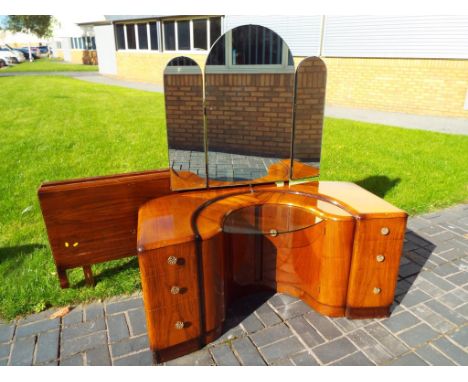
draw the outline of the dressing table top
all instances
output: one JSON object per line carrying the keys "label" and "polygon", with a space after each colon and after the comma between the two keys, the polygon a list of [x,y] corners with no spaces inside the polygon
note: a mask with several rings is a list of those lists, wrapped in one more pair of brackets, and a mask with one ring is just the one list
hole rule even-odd
{"label": "dressing table top", "polygon": [[[285,219],[280,210],[286,211],[284,206],[296,207],[307,211],[301,215],[288,213],[288,219],[297,219],[290,222],[278,222],[279,233],[303,228],[316,223],[321,219],[344,220],[393,217],[407,217],[405,212],[366,190],[352,183],[346,182],[335,182],[319,181],[294,185],[286,184],[280,188],[275,185],[264,185],[192,191],[174,194],[152,200],[140,207],[138,219],[138,251],[145,251],[195,240],[197,230],[199,236],[205,240],[210,238],[222,231],[225,220],[229,225],[229,214],[238,213],[240,209],[255,206],[274,205],[268,209],[272,220]],[[264,223],[262,230],[269,230],[274,224]],[[312,220],[305,222],[307,212],[311,213]],[[275,205],[281,205],[275,213]],[[225,231],[229,232],[227,225]]]}

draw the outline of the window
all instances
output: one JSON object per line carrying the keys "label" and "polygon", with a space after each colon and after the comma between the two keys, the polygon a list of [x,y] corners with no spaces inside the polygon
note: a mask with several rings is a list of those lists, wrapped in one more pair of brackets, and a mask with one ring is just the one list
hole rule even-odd
{"label": "window", "polygon": [[182,21],[177,21],[178,50],[190,50],[191,45],[190,38],[190,22],[189,20],[186,20]]}
{"label": "window", "polygon": [[157,50],[159,49],[158,36],[158,32],[157,23],[155,22],[150,22],[149,24],[150,36],[151,46],[151,50]]}
{"label": "window", "polygon": [[220,37],[221,33],[221,17],[218,17],[214,18],[210,18],[210,47],[213,45],[216,40]]}
{"label": "window", "polygon": [[225,36],[223,36],[212,49],[210,52],[209,57],[208,55],[207,65],[226,65],[225,52],[225,45],[226,40]]}
{"label": "window", "polygon": [[147,24],[145,23],[143,24],[137,24],[138,30],[138,35],[139,49],[148,49],[148,41]]}
{"label": "window", "polygon": [[207,48],[207,20],[205,19],[197,19],[193,20],[193,41],[194,49],[197,50],[197,49],[206,50]]}
{"label": "window", "polygon": [[282,42],[280,37],[272,31],[258,26],[250,25],[247,27],[237,28],[232,31],[232,65],[273,65],[271,64],[281,65],[282,61]]}
{"label": "window", "polygon": [[117,49],[125,49],[125,38],[124,25],[122,24],[117,24],[116,27],[116,37]]}
{"label": "window", "polygon": [[175,22],[173,21],[167,21],[169,22],[164,22],[164,49],[167,50],[176,50],[175,39]]}
{"label": "window", "polygon": [[127,49],[136,49],[136,41],[135,28],[135,24],[126,24],[127,44]]}
{"label": "window", "polygon": [[83,50],[84,48],[84,40],[83,42],[84,38],[82,37],[80,38],[78,38],[79,49]]}
{"label": "window", "polygon": [[115,24],[116,50],[146,50],[157,51],[161,50],[168,51],[207,51],[214,41],[216,41],[221,34],[221,17],[214,17],[208,18],[199,18],[176,20],[139,22],[135,22],[127,24]]}
{"label": "window", "polygon": [[92,38],[91,36],[91,48],[92,50],[96,50],[96,43],[94,35]]}
{"label": "window", "polygon": [[61,41],[56,41],[56,48],[58,49],[62,49],[62,45]]}
{"label": "window", "polygon": [[75,49],[74,43],[74,39],[72,38],[70,38],[70,42],[72,50],[73,49]]}

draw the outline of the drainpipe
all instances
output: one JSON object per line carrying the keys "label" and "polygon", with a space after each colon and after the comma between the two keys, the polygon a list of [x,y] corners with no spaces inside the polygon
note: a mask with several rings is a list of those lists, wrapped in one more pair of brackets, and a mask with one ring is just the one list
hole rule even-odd
{"label": "drainpipe", "polygon": [[323,52],[324,34],[326,17],[327,16],[323,15],[321,17],[321,25],[320,38],[319,57],[323,56]]}

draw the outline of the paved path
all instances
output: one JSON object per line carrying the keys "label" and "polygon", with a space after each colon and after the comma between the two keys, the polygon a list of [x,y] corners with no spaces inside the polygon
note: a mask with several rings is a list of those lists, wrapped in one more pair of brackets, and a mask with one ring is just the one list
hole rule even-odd
{"label": "paved path", "polygon": [[[389,319],[358,320],[334,319],[317,314],[301,301],[283,294],[276,294],[272,296],[258,295],[242,301],[230,310],[226,324],[228,330],[220,339],[199,351],[166,363],[168,365],[410,365],[468,365],[468,203],[434,213],[410,218],[407,232],[393,312]],[[8,323],[0,324],[0,365],[152,365],[152,357],[148,344],[142,298],[139,294],[128,297],[122,297],[77,307],[63,318],[49,319],[54,309]]]}
{"label": "paved path", "polygon": [[427,130],[452,134],[457,134],[468,135],[468,119],[448,117],[441,117],[421,115],[415,115],[400,113],[371,110],[359,109],[337,106],[327,106],[325,110],[326,116],[380,124],[403,127],[413,129]]}
{"label": "paved path", "polygon": [[89,72],[83,71],[85,72],[75,71],[53,71],[49,72],[45,71],[33,71],[29,72],[0,72],[0,77],[11,77],[34,76],[61,76],[78,78],[87,77],[96,77],[100,76],[98,72]]}
{"label": "paved path", "polygon": [[149,83],[129,81],[123,80],[116,78],[99,75],[96,76],[92,75],[90,76],[83,76],[77,77],[78,79],[90,82],[109,85],[113,86],[117,86],[146,91],[162,93],[165,91],[162,85],[151,84]]}

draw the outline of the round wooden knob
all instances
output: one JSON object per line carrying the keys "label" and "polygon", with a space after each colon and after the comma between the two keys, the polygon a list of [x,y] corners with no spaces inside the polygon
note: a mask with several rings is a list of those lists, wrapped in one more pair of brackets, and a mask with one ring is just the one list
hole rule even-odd
{"label": "round wooden knob", "polygon": [[180,321],[177,321],[175,324],[175,328],[178,330],[180,330],[184,328],[184,322]]}
{"label": "round wooden knob", "polygon": [[169,256],[167,260],[167,262],[169,265],[173,265],[177,264],[178,259],[176,258],[178,257],[173,256]]}
{"label": "round wooden knob", "polygon": [[383,262],[385,260],[385,256],[383,255],[377,255],[376,257],[376,261],[379,262]]}
{"label": "round wooden knob", "polygon": [[381,288],[376,287],[373,289],[373,293],[376,294],[376,295],[381,293]]}
{"label": "round wooden knob", "polygon": [[390,229],[387,227],[382,227],[380,231],[381,233],[381,235],[386,236],[390,233]]}
{"label": "round wooden knob", "polygon": [[172,286],[170,292],[171,290],[171,294],[175,295],[180,293],[180,287],[176,286]]}

